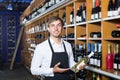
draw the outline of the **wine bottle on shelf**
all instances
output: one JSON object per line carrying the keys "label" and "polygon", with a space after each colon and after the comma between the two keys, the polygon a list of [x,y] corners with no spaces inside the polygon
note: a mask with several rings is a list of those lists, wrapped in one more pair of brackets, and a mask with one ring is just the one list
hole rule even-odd
{"label": "wine bottle on shelf", "polygon": [[[93,54],[90,58],[90,63],[89,63],[92,67],[94,64],[94,56]],[[91,45],[91,52],[94,52],[95,47],[93,42]]]}
{"label": "wine bottle on shelf", "polygon": [[83,21],[83,14],[82,5],[80,5],[79,12],[79,23]]}
{"label": "wine bottle on shelf", "polygon": [[66,13],[64,11],[62,18],[62,19],[64,23],[64,27],[66,24]]}
{"label": "wine bottle on shelf", "polygon": [[116,16],[120,13],[118,12],[119,4],[119,0],[115,0],[114,3],[114,11],[113,15]]}
{"label": "wine bottle on shelf", "polygon": [[51,0],[45,0],[46,3],[44,4],[47,6],[45,6],[47,10],[49,7],[49,1]]}
{"label": "wine bottle on shelf", "polygon": [[92,0],[92,11],[91,16],[91,20],[94,20],[95,18],[95,0]]}
{"label": "wine bottle on shelf", "polygon": [[86,21],[86,2],[84,2],[83,5],[82,16],[83,14],[83,21]]}
{"label": "wine bottle on shelf", "polygon": [[114,38],[120,38],[120,24],[116,24],[116,26],[118,29],[117,30],[113,30],[111,33],[111,36]]}
{"label": "wine bottle on shelf", "polygon": [[96,75],[93,71],[92,76],[92,80],[96,80]]}
{"label": "wine bottle on shelf", "polygon": [[101,17],[101,1],[100,0],[96,0],[96,8],[95,6],[96,12],[95,19],[100,19]]}
{"label": "wine bottle on shelf", "polygon": [[72,8],[70,15],[70,24],[74,24],[74,9]]}
{"label": "wine bottle on shelf", "polygon": [[95,53],[94,56],[94,66],[97,66],[98,60],[97,62],[98,58],[97,60],[98,56],[98,54],[97,50],[98,52],[97,47],[97,43],[94,43],[94,48],[95,46],[94,53]]}
{"label": "wine bottle on shelf", "polygon": [[76,18],[76,23],[79,23],[79,8],[77,9]]}
{"label": "wine bottle on shelf", "polygon": [[102,56],[102,47],[101,43],[98,43],[98,62],[97,67],[99,67],[100,68],[102,64],[102,58],[101,60]]}
{"label": "wine bottle on shelf", "polygon": [[90,54],[91,50],[91,43],[88,43],[88,54]]}
{"label": "wine bottle on shelf", "polygon": [[97,74],[96,80],[101,80],[100,74]]}
{"label": "wine bottle on shelf", "polygon": [[113,55],[111,51],[111,46],[112,45],[108,44],[108,52],[106,58],[106,68],[109,69],[113,69]]}
{"label": "wine bottle on shelf", "polygon": [[94,53],[95,52],[91,52],[88,56],[86,56],[76,63],[71,69],[72,71],[76,73],[79,72],[79,67],[82,65],[84,65],[88,63],[90,59],[90,58]]}
{"label": "wine bottle on shelf", "polygon": [[118,61],[119,57],[118,52],[118,44],[114,46],[114,62],[113,67],[116,71],[118,68]]}
{"label": "wine bottle on shelf", "polygon": [[113,12],[114,8],[113,9],[114,4],[113,6],[113,0],[109,0],[108,9],[108,17],[109,17],[113,16]]}
{"label": "wine bottle on shelf", "polygon": [[116,49],[116,53],[118,54],[117,58],[118,56],[118,62],[117,60],[118,64],[117,62],[118,68],[119,71],[120,69],[120,51],[119,53],[120,48],[118,44],[116,46],[117,51]]}

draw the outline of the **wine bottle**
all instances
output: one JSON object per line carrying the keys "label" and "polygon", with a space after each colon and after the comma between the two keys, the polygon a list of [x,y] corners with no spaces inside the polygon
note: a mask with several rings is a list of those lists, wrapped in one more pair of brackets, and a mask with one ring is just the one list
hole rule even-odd
{"label": "wine bottle", "polygon": [[108,17],[114,16],[113,15],[113,9],[114,11],[113,4],[113,0],[109,0],[108,9]]}
{"label": "wine bottle", "polygon": [[98,10],[99,4],[99,0],[96,0],[95,6],[94,10],[95,8],[95,18],[97,21],[98,17]]}
{"label": "wine bottle", "polygon": [[91,38],[100,38],[101,36],[101,32],[91,32],[90,35]]}
{"label": "wine bottle", "polygon": [[[93,54],[90,58],[90,63],[89,63],[92,67],[94,64],[94,56]],[[93,42],[91,45],[91,52],[94,52],[95,47]]]}
{"label": "wine bottle", "polygon": [[91,52],[88,56],[86,56],[76,63],[71,69],[72,71],[76,73],[79,72],[79,67],[82,65],[84,65],[88,63],[90,58],[94,53],[95,52]]}
{"label": "wine bottle", "polygon": [[120,56],[119,49],[119,45],[117,43],[116,47],[117,59],[117,69],[120,70]]}
{"label": "wine bottle", "polygon": [[93,71],[92,76],[92,80],[96,80],[96,75]]}
{"label": "wine bottle", "polygon": [[83,14],[82,5],[80,5],[79,12],[79,23],[83,21]]}
{"label": "wine bottle", "polygon": [[62,18],[62,19],[64,23],[65,26],[66,24],[66,13],[64,11]]}
{"label": "wine bottle", "polygon": [[119,59],[118,55],[119,57],[118,52],[118,44],[114,46],[114,62],[113,67],[116,71],[118,68],[118,59]]}
{"label": "wine bottle", "polygon": [[70,15],[70,24],[73,24],[74,22],[74,9],[72,8]]}
{"label": "wine bottle", "polygon": [[86,2],[84,2],[83,5],[82,16],[83,14],[83,21],[86,21]]}
{"label": "wine bottle", "polygon": [[120,13],[118,13],[119,4],[119,0],[115,0],[114,3],[114,11],[113,15],[116,16]]}
{"label": "wine bottle", "polygon": [[97,47],[97,43],[93,44],[95,45],[94,54],[95,52],[94,57],[94,66],[97,66],[98,60],[97,62],[98,54],[97,50],[98,52]]}
{"label": "wine bottle", "polygon": [[101,62],[102,58],[101,60],[102,56],[102,52],[101,54],[102,50],[102,46],[100,42],[98,45],[98,62],[97,67],[101,68],[99,67],[101,67],[101,63],[102,61]]}
{"label": "wine bottle", "polygon": [[113,55],[111,51],[111,46],[112,45],[108,44],[108,52],[106,58],[106,68],[109,69],[113,69]]}
{"label": "wine bottle", "polygon": [[101,18],[101,1],[100,0],[96,0],[96,12],[97,10],[96,18],[99,19]]}
{"label": "wine bottle", "polygon": [[96,80],[101,80],[100,74],[98,74],[96,78]]}
{"label": "wine bottle", "polygon": [[76,18],[76,23],[79,23],[79,8],[77,9]]}
{"label": "wine bottle", "polygon": [[49,1],[51,0],[45,0],[46,4],[44,5],[46,5],[46,9],[50,8],[49,7]]}
{"label": "wine bottle", "polygon": [[115,38],[120,38],[120,30],[114,30],[111,32],[111,36]]}
{"label": "wine bottle", "polygon": [[92,8],[91,19],[92,20],[96,19],[95,18],[95,0],[92,0],[92,6],[93,4]]}

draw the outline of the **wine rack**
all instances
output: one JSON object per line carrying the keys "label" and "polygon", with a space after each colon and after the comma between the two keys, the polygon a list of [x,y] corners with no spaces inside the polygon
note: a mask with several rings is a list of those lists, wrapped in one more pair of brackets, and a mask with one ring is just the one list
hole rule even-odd
{"label": "wine rack", "polygon": [[7,25],[7,41],[8,39],[7,43],[8,51],[7,49],[8,57],[8,62],[11,62],[12,57],[15,49],[16,39],[16,17],[15,16],[11,16],[10,15],[6,16],[7,18],[6,17],[7,21],[6,19]]}
{"label": "wine rack", "polygon": [[[79,53],[81,53],[81,49],[83,51],[82,53],[86,53],[83,55],[88,55],[91,51],[95,52],[94,47],[95,44],[100,45],[101,50],[99,49],[97,49],[99,54],[95,55],[96,57],[100,56],[101,60],[100,66],[94,66],[89,65],[86,67],[84,68],[89,72],[94,72],[101,75],[101,80],[108,80],[114,78],[119,80],[120,78],[120,72],[118,68],[118,70],[110,69],[111,70],[106,69],[106,58],[108,51],[107,52],[108,48],[107,46],[109,43],[112,47],[116,44],[118,44],[120,47],[120,37],[115,38],[111,36],[113,30],[120,30],[115,26],[120,24],[120,14],[113,16],[108,17],[108,6],[105,6],[109,4],[109,0],[100,0],[100,3],[93,3],[93,0],[64,0],[58,4],[56,4],[51,7],[47,9],[43,12],[31,19],[26,21],[24,24],[25,26],[25,31],[27,32],[23,37],[22,43],[25,43],[22,45],[27,47],[23,49],[22,57],[23,56],[27,55],[24,53],[28,53],[31,55],[30,58],[31,60],[34,53],[34,49],[30,47],[31,43],[35,44],[35,45],[47,39],[49,35],[48,31],[47,30],[47,23],[48,19],[52,16],[58,16],[63,19],[64,23],[62,34],[61,34],[63,39],[71,43],[75,57],[79,55],[80,56],[79,59],[81,56]],[[78,16],[80,17],[77,13],[79,6],[86,7],[85,19],[81,20],[83,21],[76,22],[77,18],[76,16]],[[98,11],[94,13],[95,12],[91,12],[94,11],[95,6],[97,6],[97,9]],[[23,14],[27,13],[27,11],[29,12],[31,11],[28,11],[32,4],[31,4],[28,9]],[[84,49],[83,49],[77,46],[80,45],[78,46],[84,45]],[[39,30],[37,29],[35,30],[36,25],[37,26],[39,27]],[[91,15],[95,16],[93,17],[95,18],[91,18]],[[113,47],[111,50],[112,52],[114,51]],[[78,61],[77,57],[74,61]],[[30,67],[30,63],[26,66]],[[71,21],[71,15],[73,16]],[[27,61],[25,60],[23,61],[27,63]],[[24,20],[20,22],[24,22]],[[37,30],[38,30],[37,33],[36,30]],[[36,41],[35,42],[35,43],[32,42]],[[91,76],[86,76],[89,77]],[[73,13],[72,11],[73,9]],[[72,20],[72,24],[71,22]],[[29,42],[28,40],[29,38]],[[117,75],[116,73],[117,71]]]}

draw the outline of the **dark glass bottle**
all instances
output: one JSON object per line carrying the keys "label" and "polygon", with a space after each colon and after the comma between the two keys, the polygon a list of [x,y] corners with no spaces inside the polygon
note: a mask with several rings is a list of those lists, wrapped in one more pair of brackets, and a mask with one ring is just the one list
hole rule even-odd
{"label": "dark glass bottle", "polygon": [[62,19],[64,23],[65,26],[66,24],[66,13],[64,11],[62,18]]}
{"label": "dark glass bottle", "polygon": [[99,65],[97,64],[98,62],[98,58],[97,60],[98,56],[98,52],[97,47],[97,43],[94,43],[94,48],[95,46],[94,50],[94,54],[95,52],[94,57],[94,66],[95,66]]}
{"label": "dark glass bottle", "polygon": [[77,9],[76,18],[76,23],[79,23],[79,8]]}
{"label": "dark glass bottle", "polygon": [[98,43],[98,63],[97,67],[99,67],[100,68],[102,64],[102,47],[101,43]]}
{"label": "dark glass bottle", "polygon": [[108,17],[109,17],[113,16],[114,5],[113,4],[113,0],[109,0],[108,9]]}
{"label": "dark glass bottle", "polygon": [[118,60],[119,62],[118,58],[119,60],[118,49],[118,44],[114,46],[114,60],[113,67],[116,71],[118,68]]}
{"label": "dark glass bottle", "polygon": [[120,13],[118,12],[119,4],[119,0],[115,0],[114,3],[114,11],[113,15],[116,16]]}
{"label": "dark glass bottle", "polygon": [[96,80],[96,75],[93,71],[92,76],[92,80]]}
{"label": "dark glass bottle", "polygon": [[79,12],[79,23],[83,21],[83,14],[82,5],[80,5]]}
{"label": "dark glass bottle", "polygon": [[70,24],[74,24],[74,9],[72,8],[70,15]]}
{"label": "dark glass bottle", "polygon": [[94,20],[95,18],[95,0],[92,0],[92,11],[91,16],[91,20]]}
{"label": "dark glass bottle", "polygon": [[86,21],[86,2],[84,2],[83,5],[82,15],[83,17],[83,21]]}

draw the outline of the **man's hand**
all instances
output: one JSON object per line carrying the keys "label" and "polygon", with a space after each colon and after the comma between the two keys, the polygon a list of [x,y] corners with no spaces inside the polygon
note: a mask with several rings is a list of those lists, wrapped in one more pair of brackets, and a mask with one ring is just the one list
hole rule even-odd
{"label": "man's hand", "polygon": [[60,63],[59,61],[54,67],[53,70],[54,73],[62,73],[69,70],[69,68],[64,68],[64,69],[59,67]]}
{"label": "man's hand", "polygon": [[85,64],[79,66],[79,70],[85,69],[83,68],[87,65]]}

